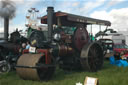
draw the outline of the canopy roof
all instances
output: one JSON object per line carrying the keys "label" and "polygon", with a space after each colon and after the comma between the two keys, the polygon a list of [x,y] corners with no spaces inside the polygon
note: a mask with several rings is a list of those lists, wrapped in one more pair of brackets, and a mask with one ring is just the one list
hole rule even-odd
{"label": "canopy roof", "polygon": [[[52,23],[56,24],[59,22],[57,21],[59,16],[61,23],[62,26],[69,26],[77,24],[94,24],[107,26],[111,26],[111,25],[110,21],[103,20],[91,18],[77,15],[72,14],[58,11],[59,12],[55,12],[54,15],[54,22]],[[46,24],[47,24],[47,15],[43,16],[41,19],[41,23]]]}

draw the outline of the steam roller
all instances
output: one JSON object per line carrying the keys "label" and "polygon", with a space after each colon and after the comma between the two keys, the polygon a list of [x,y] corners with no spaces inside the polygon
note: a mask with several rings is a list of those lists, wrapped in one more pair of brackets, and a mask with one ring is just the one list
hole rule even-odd
{"label": "steam roller", "polygon": [[32,46],[28,49],[23,50],[22,54],[19,58],[17,62],[16,69],[17,73],[21,78],[29,80],[48,80],[53,77],[51,76],[55,73],[54,72],[57,65],[60,69],[67,70],[83,70],[94,72],[100,70],[103,64],[103,50],[99,43],[95,41],[92,41],[86,28],[88,24],[97,24],[110,26],[110,22],[108,21],[101,20],[90,18],[85,17],[71,14],[62,12],[54,12],[53,7],[48,7],[47,10],[47,15],[43,16],[41,19],[41,23],[43,24],[47,24],[48,27],[44,28],[48,30],[42,31],[44,30],[34,30],[31,34],[29,38],[30,46]]}
{"label": "steam roller", "polygon": [[[24,79],[26,80],[30,79],[28,80],[49,80],[53,74],[54,70],[55,70],[55,66],[52,65],[50,66],[43,65],[47,62],[44,61],[46,61],[44,55],[42,54],[24,54],[21,56],[20,57],[17,62],[17,66],[16,70],[19,76]],[[49,65],[50,63],[52,61],[49,61]]]}

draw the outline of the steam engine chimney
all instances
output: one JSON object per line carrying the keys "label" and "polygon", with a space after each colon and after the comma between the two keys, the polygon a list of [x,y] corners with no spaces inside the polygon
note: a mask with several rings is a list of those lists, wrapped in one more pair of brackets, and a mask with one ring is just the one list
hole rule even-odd
{"label": "steam engine chimney", "polygon": [[4,38],[5,42],[8,42],[8,32],[9,28],[8,30],[9,26],[9,17],[4,17]]}
{"label": "steam engine chimney", "polygon": [[54,9],[53,7],[48,7],[47,10],[47,18],[48,30],[48,42],[51,42],[52,41],[52,37],[53,27],[53,21]]}

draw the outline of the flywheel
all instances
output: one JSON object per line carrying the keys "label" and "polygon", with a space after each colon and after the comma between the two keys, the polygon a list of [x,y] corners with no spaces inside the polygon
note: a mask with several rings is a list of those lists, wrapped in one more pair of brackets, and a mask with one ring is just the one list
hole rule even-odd
{"label": "flywheel", "polygon": [[94,72],[98,71],[101,67],[102,67],[104,58],[103,53],[102,47],[96,42],[92,42],[94,43],[89,43],[85,45],[82,49],[80,59],[81,57],[80,61],[83,69]]}
{"label": "flywheel", "polygon": [[22,78],[26,80],[49,80],[52,76],[55,70],[55,66],[51,65],[53,66],[48,65],[50,66],[45,65],[45,56],[42,56],[42,54],[23,54],[18,60],[16,68],[17,74]]}

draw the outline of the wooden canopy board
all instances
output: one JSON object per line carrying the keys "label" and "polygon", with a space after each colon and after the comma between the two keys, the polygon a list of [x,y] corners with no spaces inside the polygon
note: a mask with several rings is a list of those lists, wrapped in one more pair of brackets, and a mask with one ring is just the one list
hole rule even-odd
{"label": "wooden canopy board", "polygon": [[[108,21],[96,19],[82,16],[71,14],[63,12],[62,12],[58,11],[60,12],[55,12],[54,15],[54,19],[53,23],[57,25],[58,25],[58,20],[60,24],[61,23],[62,26],[75,26],[79,24],[84,24],[85,25],[90,24],[94,24],[107,26],[111,26],[111,23]],[[43,16],[41,19],[41,23],[43,24],[47,24],[47,15]]]}

